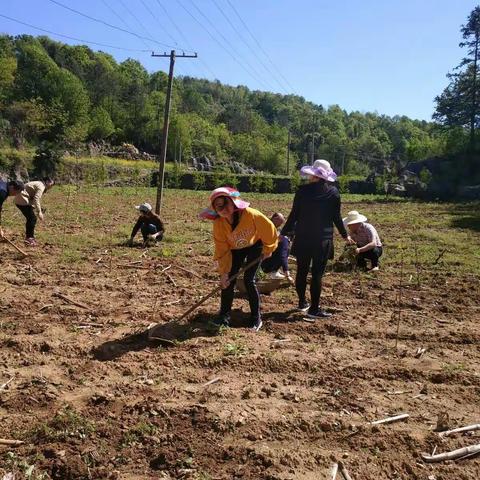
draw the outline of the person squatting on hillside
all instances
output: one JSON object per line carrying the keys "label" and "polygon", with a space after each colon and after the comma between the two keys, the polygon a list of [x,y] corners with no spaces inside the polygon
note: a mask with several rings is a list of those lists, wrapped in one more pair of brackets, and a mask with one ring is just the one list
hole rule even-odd
{"label": "person squatting on hillside", "polygon": [[355,252],[357,255],[357,266],[362,269],[367,270],[367,258],[371,263],[371,271],[379,271],[379,259],[383,252],[382,243],[375,227],[367,222],[367,217],[361,214],[357,211],[350,211],[343,220],[344,225],[348,228],[350,235],[357,246]]}
{"label": "person squatting on hillside", "polygon": [[10,181],[4,181],[0,180],[0,238],[3,238],[4,234],[2,227],[2,213],[3,205],[6,200],[9,196],[15,196],[19,194],[24,188],[23,182],[14,180]]}
{"label": "person squatting on hillside", "polygon": [[[288,259],[290,243],[289,238],[283,235],[279,234],[278,239],[278,246],[272,254],[270,258],[265,259],[261,264],[262,271],[269,275],[269,279],[282,279],[286,278],[293,284],[293,280],[290,274],[288,264]],[[285,222],[285,218],[280,212],[274,213],[270,219],[274,225],[278,230]],[[282,269],[283,274],[278,270]]]}
{"label": "person squatting on hillside", "polygon": [[143,239],[143,246],[147,246],[149,240],[160,242],[163,238],[164,232],[164,225],[160,218],[153,210],[151,205],[146,202],[135,207],[140,213],[139,217],[133,228],[130,238],[127,242],[129,246],[133,246],[134,238],[140,229]]}
{"label": "person squatting on hillside", "polygon": [[26,231],[25,244],[29,246],[36,246],[35,233],[35,228],[37,221],[37,216],[42,222],[44,219],[44,215],[41,206],[41,199],[44,193],[48,191],[55,183],[55,181],[49,177],[46,177],[42,180],[29,182],[24,185],[24,189],[15,196],[15,203],[18,208],[26,218]]}
{"label": "person squatting on hillside", "polygon": [[[297,259],[297,272],[295,282],[298,299],[298,310],[306,312],[309,318],[324,318],[332,315],[320,309],[320,300],[322,281],[328,259],[333,258],[333,223],[347,243],[353,242],[346,230],[340,214],[341,202],[340,195],[336,187],[330,183],[336,181],[336,175],[327,160],[316,160],[312,166],[305,166],[301,168],[301,175],[308,178],[309,183],[300,186],[295,195],[291,212],[282,230],[282,235],[295,236],[292,247],[292,253]],[[307,277],[311,266],[312,277],[310,288],[311,304],[306,301],[306,293]]]}
{"label": "person squatting on hillside", "polygon": [[229,187],[221,187],[214,190],[209,197],[211,208],[203,211],[199,217],[213,220],[213,234],[215,246],[215,259],[218,263],[218,269],[220,274],[221,298],[221,304],[220,313],[214,323],[219,326],[229,326],[234,295],[235,279],[229,282],[229,278],[237,273],[244,263],[249,263],[257,259],[260,260],[244,272],[244,281],[250,307],[251,317],[251,327],[256,331],[260,330],[262,326],[260,307],[260,299],[256,284],[255,277],[261,260],[270,257],[277,246],[277,232],[272,222],[259,211],[249,207],[249,203],[239,198],[240,194],[236,189]]}

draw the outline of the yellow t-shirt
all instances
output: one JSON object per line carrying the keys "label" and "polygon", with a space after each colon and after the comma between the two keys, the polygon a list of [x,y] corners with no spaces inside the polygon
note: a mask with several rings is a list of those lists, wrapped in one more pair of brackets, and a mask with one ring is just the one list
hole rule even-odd
{"label": "yellow t-shirt", "polygon": [[230,272],[232,264],[232,257],[231,250],[242,249],[254,245],[258,240],[262,240],[263,246],[262,254],[267,254],[272,252],[276,249],[278,242],[278,234],[274,225],[267,217],[257,210],[252,208],[247,208],[241,212],[239,222],[236,228],[232,231],[231,226],[225,218],[220,217],[215,220],[213,224],[213,231],[215,246],[215,258],[218,262],[218,269],[220,273],[226,273]]}

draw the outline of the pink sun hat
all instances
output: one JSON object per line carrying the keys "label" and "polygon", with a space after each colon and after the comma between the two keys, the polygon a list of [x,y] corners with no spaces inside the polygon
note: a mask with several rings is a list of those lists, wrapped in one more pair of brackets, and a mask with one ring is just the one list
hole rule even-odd
{"label": "pink sun hat", "polygon": [[245,201],[240,198],[240,192],[234,188],[230,187],[219,187],[212,191],[209,197],[211,207],[203,210],[200,214],[199,217],[203,219],[207,219],[214,220],[220,215],[216,212],[213,207],[213,201],[217,198],[223,196],[230,198],[234,204],[237,210],[243,210],[249,207],[250,203]]}
{"label": "pink sun hat", "polygon": [[326,160],[321,159],[317,159],[312,166],[305,166],[301,168],[300,173],[303,176],[314,176],[325,180],[331,182],[335,182],[337,178],[337,174],[332,170],[330,163]]}

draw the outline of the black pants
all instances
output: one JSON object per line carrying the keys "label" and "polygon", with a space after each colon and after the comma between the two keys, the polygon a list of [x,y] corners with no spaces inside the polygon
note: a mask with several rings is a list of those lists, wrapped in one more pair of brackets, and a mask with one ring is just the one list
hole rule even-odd
{"label": "black pants", "polygon": [[37,222],[37,218],[34,211],[33,207],[29,205],[16,205],[25,217],[26,219],[26,238],[34,238],[34,234],[35,226]]}
{"label": "black pants", "polygon": [[360,253],[357,258],[357,264],[359,268],[366,269],[367,267],[366,259],[370,260],[373,268],[378,267],[379,259],[383,252],[383,247],[374,247],[374,248],[365,252]]}
{"label": "black pants", "polygon": [[306,245],[296,244],[295,253],[297,260],[297,271],[295,285],[300,304],[305,301],[307,278],[311,265],[311,272],[312,276],[310,288],[311,302],[311,310],[314,311],[318,309],[320,304],[320,299],[322,284],[322,278],[325,271],[328,259],[332,257],[333,251],[333,240],[322,240],[318,245]]}
{"label": "black pants", "polygon": [[[252,319],[260,318],[260,299],[255,280],[255,278],[260,262],[244,271],[244,282],[247,293]],[[251,246],[243,249],[236,250],[232,250],[232,266],[228,276],[230,277],[238,272],[244,263],[249,263],[262,255],[263,243],[260,241]],[[220,314],[229,314],[232,307],[234,295],[235,280],[229,283],[231,284],[226,288],[221,291],[221,309]]]}

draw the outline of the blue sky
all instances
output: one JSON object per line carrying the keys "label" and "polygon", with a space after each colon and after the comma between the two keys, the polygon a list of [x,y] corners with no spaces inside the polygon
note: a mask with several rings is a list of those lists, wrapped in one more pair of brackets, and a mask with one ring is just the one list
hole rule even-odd
{"label": "blue sky", "polygon": [[[397,114],[429,120],[434,109],[434,97],[441,92],[448,82],[445,76],[461,59],[460,28],[479,1],[466,0],[145,0],[55,0],[81,12],[153,40],[143,40],[82,17],[63,8],[49,0],[0,0],[0,13],[47,30],[82,39],[137,50],[133,52],[90,46],[111,53],[119,62],[129,57],[136,58],[150,71],[168,70],[168,60],[149,56],[151,49],[159,52],[184,49],[197,51],[200,59],[177,59],[175,74],[215,79],[230,85],[245,84],[248,88],[303,95],[307,100],[327,106],[335,103],[348,111],[374,111],[389,115]],[[43,33],[0,17],[0,32],[15,35],[23,33],[38,35]],[[66,43],[80,43],[49,35]]]}

